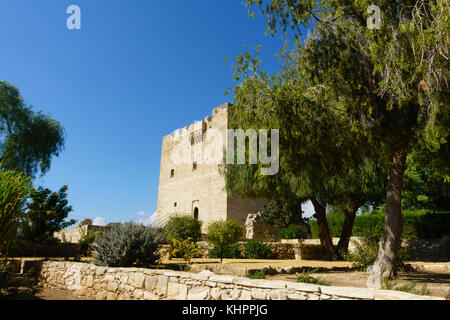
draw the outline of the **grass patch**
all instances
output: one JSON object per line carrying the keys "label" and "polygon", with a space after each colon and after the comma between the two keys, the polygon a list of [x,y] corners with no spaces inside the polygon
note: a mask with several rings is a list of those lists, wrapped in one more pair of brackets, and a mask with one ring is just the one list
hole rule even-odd
{"label": "grass patch", "polygon": [[262,269],[252,274],[248,274],[247,272],[246,277],[247,277],[251,279],[265,279],[266,275],[265,273],[265,269]]}
{"label": "grass patch", "polygon": [[302,272],[297,278],[297,282],[313,284],[328,286],[332,285],[330,283],[330,282],[325,281],[319,278],[320,277],[314,277],[310,275],[317,271],[317,269],[313,269],[315,270],[307,271],[302,271]]}
{"label": "grass patch", "polygon": [[428,288],[427,289],[427,284],[424,284],[421,289],[416,289],[417,285],[413,283],[409,284],[405,284],[401,286],[397,286],[397,282],[389,280],[386,276],[383,280],[383,284],[382,288],[388,290],[392,290],[401,291],[418,295],[424,295],[429,296],[430,292]]}

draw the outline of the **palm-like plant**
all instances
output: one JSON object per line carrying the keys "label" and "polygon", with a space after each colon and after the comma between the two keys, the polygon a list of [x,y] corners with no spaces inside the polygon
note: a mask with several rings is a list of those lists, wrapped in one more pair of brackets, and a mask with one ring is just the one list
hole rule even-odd
{"label": "palm-like plant", "polygon": [[24,174],[14,171],[0,171],[0,258],[7,258],[7,250],[11,241],[15,238],[20,221],[24,216],[25,205],[31,186],[30,179],[24,176]]}

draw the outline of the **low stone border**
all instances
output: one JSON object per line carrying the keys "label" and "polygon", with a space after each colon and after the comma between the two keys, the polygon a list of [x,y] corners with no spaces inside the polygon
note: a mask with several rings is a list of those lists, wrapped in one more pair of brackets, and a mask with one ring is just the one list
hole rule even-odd
{"label": "low stone border", "polygon": [[115,268],[101,267],[85,263],[50,261],[29,261],[27,267],[34,267],[45,287],[65,290],[82,297],[99,300],[204,300],[337,300],[445,300],[442,298],[416,295],[404,292],[348,287],[336,287],[272,280],[253,280],[248,278],[228,275],[217,275],[210,271],[203,271],[197,274],[185,272],[137,268]]}
{"label": "low stone border", "polygon": [[269,275],[284,274],[291,274],[300,273],[304,271],[309,271],[314,270],[317,272],[347,271],[349,272],[357,269],[353,267],[346,267],[336,266],[324,267],[302,266],[297,266],[273,267],[268,265],[266,266],[249,268],[245,267],[235,266],[223,264],[192,264],[189,271],[197,273],[206,270],[211,271],[217,274],[233,275],[238,276],[245,276],[248,274],[253,274],[261,270],[265,270],[265,274]]}

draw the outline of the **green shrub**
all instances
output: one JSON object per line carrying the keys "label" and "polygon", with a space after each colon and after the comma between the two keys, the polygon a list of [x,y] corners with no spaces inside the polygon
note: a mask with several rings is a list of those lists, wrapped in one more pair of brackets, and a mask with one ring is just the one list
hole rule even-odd
{"label": "green shrub", "polygon": [[[223,252],[222,254],[223,258],[233,259],[237,259],[242,257],[242,255],[240,247],[238,244],[231,244],[233,245],[224,246],[223,248]],[[220,258],[220,247],[216,246],[214,246],[210,251],[209,249],[208,256],[211,258]]]}
{"label": "green shrub", "polygon": [[222,221],[224,220],[220,220],[214,222],[209,225],[207,229],[207,233],[206,237],[208,242],[218,247],[219,253],[219,257],[222,261],[224,254],[225,247],[229,246],[236,243],[242,237],[243,233],[243,226],[232,220]]}
{"label": "green shrub", "polygon": [[173,239],[184,240],[190,238],[194,240],[192,241],[198,242],[201,238],[201,228],[202,222],[192,217],[188,216],[176,216],[170,218],[165,228],[165,234],[169,243],[172,243]]}
{"label": "green shrub", "polygon": [[330,282],[325,281],[320,279],[319,277],[314,277],[310,275],[318,270],[316,269],[308,271],[302,271],[302,272],[297,278],[297,282],[313,284],[328,286],[330,286]]}
{"label": "green shrub", "polygon": [[[403,210],[403,226],[402,239],[427,239],[440,238],[449,234],[450,216],[450,212],[445,211],[439,212],[424,210]],[[352,234],[354,236],[366,236],[380,238],[383,232],[384,228],[385,213],[383,209],[379,209],[375,214],[360,215],[355,218]],[[327,216],[331,237],[340,237],[342,230],[344,219],[344,214],[333,214]],[[309,223],[313,238],[319,238],[319,232],[316,220],[310,220]]]}
{"label": "green shrub", "polygon": [[278,233],[277,238],[280,239],[303,239],[307,237],[307,231],[303,228],[297,225],[292,224],[285,228],[283,229]]}
{"label": "green shrub", "polygon": [[79,254],[85,257],[90,256],[92,253],[92,246],[97,236],[101,235],[102,231],[94,232],[93,232],[89,230],[85,230],[83,229],[81,224],[78,226],[80,234],[80,239],[78,243],[79,250]]}
{"label": "green shrub", "polygon": [[188,238],[183,240],[173,239],[172,244],[173,242],[173,256],[177,258],[182,258],[189,263],[190,263],[191,259],[194,258],[198,257],[200,252],[196,244],[192,239],[193,238]]}
{"label": "green shrub", "polygon": [[147,266],[153,264],[158,258],[155,253],[161,240],[162,236],[158,229],[151,227],[147,227],[137,223],[129,222],[122,225],[115,226],[102,234],[96,237],[93,247],[95,251],[94,258],[94,264],[102,266],[117,267],[130,267],[135,264],[138,266]]}
{"label": "green shrub", "polygon": [[397,282],[395,281],[390,281],[388,277],[384,277],[386,278],[383,278],[382,289],[389,290],[393,290],[406,292],[418,295],[422,295],[429,296],[431,291],[427,288],[427,284],[425,283],[420,290],[416,289],[416,285],[415,283],[405,284],[401,286],[397,286]]}
{"label": "green shrub", "polygon": [[252,274],[247,273],[246,276],[247,277],[251,279],[265,279],[266,275],[265,273],[265,269],[262,269]]}
{"label": "green shrub", "polygon": [[250,259],[269,259],[273,257],[273,254],[271,246],[264,243],[258,240],[251,240],[247,242],[246,243],[244,249],[245,254],[245,258]]}
{"label": "green shrub", "polygon": [[[366,236],[362,236],[360,241],[355,242],[355,248],[354,252],[345,254],[345,259],[348,261],[354,262],[356,268],[363,271],[366,271],[368,267],[374,264],[377,258],[379,247],[379,242],[377,238],[371,238]],[[401,246],[398,253],[398,264],[399,270],[405,270],[408,268],[405,262],[407,258],[407,249]]]}

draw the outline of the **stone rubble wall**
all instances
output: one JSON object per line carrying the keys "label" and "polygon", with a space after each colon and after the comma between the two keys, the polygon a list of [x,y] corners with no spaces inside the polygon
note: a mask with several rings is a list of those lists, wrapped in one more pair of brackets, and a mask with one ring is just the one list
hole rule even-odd
{"label": "stone rubble wall", "polygon": [[185,272],[137,268],[117,268],[101,267],[85,263],[50,261],[33,261],[28,267],[34,267],[45,287],[68,291],[81,297],[98,300],[387,300],[444,300],[436,297],[419,296],[404,292],[361,288],[323,286],[301,283],[273,280],[254,280],[244,277],[224,275],[216,275],[208,270],[197,274]]}
{"label": "stone rubble wall", "polygon": [[[320,244],[320,239],[284,239],[279,242],[264,242],[271,245],[275,259],[296,260],[323,260],[325,256],[322,246]],[[442,262],[446,262],[450,261],[450,240],[445,237],[442,239],[425,239],[403,240],[402,245],[408,249],[408,261]],[[200,254],[202,258],[208,258],[208,252],[213,246],[209,245],[205,240],[198,243]],[[357,242],[362,238],[351,236],[348,249],[350,253],[355,251]],[[340,238],[332,238],[333,245],[337,246]],[[238,242],[242,252],[244,248],[245,242]]]}

